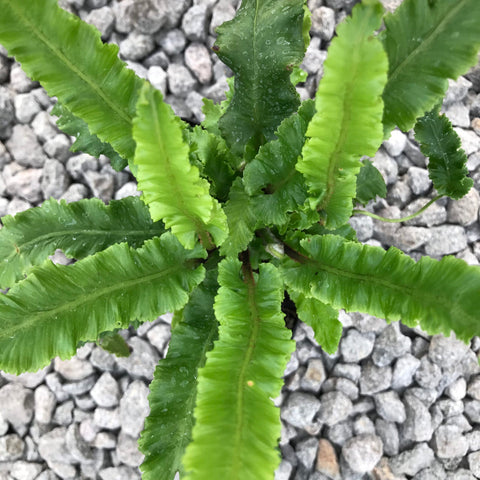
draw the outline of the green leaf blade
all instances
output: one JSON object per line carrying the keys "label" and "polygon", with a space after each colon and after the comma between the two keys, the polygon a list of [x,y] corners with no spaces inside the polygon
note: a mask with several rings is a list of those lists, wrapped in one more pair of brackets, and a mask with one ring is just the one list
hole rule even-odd
{"label": "green leaf blade", "polygon": [[443,333],[448,337],[453,330],[458,338],[466,341],[480,332],[480,300],[478,294],[480,290],[480,268],[468,265],[464,261],[451,257],[445,257],[440,261],[424,256],[418,263],[392,246],[387,252],[381,248],[347,241],[338,236],[327,235],[308,238],[301,242],[305,256],[300,258],[300,262],[285,260],[283,272],[286,282],[290,287],[337,308],[344,308],[348,311],[360,311],[392,321],[399,320],[412,327],[419,325],[430,334]]}
{"label": "green leaf blade", "polygon": [[205,281],[192,292],[189,302],[184,309],[182,320],[173,330],[166,358],[161,360],[155,371],[154,378],[150,386],[149,404],[151,409],[139,442],[140,450],[146,455],[141,467],[144,480],[172,480],[176,472],[182,469],[181,460],[186,447],[191,439],[191,430],[194,422],[193,413],[196,397],[198,368],[204,365],[206,352],[212,348],[213,342],[218,337],[218,325],[213,312],[214,299],[217,288],[216,279],[208,272]]}
{"label": "green leaf blade", "polygon": [[147,208],[138,197],[128,197],[121,200],[112,200],[107,207],[100,199],[85,199],[68,204],[63,200],[58,201],[53,199],[46,200],[42,205],[19,213],[15,217],[7,216],[2,218],[3,227],[0,231],[0,287],[9,287],[28,273],[33,266],[41,264],[59,248],[70,258],[81,259],[104,249],[116,243],[127,242],[132,248],[140,247],[144,241],[162,234],[165,230],[161,222],[153,223]]}
{"label": "green leaf blade", "polygon": [[331,229],[339,227],[347,222],[352,212],[352,201],[355,196],[356,186],[356,178],[361,166],[360,159],[362,155],[374,156],[384,137],[381,122],[383,110],[381,95],[387,78],[387,59],[380,41],[372,35],[380,25],[383,9],[379,2],[372,0],[356,6],[351,17],[337,28],[338,36],[332,41],[325,65],[325,72],[318,89],[316,99],[316,113],[309,125],[307,132],[308,139],[303,149],[303,157],[297,162],[297,169],[304,175],[309,187],[309,200],[312,209],[317,209],[323,213],[325,225]]}
{"label": "green leaf blade", "polygon": [[149,240],[141,249],[133,250],[123,242],[69,266],[57,265],[51,263],[35,268],[25,280],[13,286],[6,295],[0,295],[0,368],[11,373],[20,373],[27,370],[34,371],[46,366],[53,357],[69,358],[74,355],[79,342],[96,341],[101,332],[127,327],[134,320],[151,321],[164,312],[178,310],[187,302],[189,293],[204,278],[204,270],[197,259],[205,256],[205,252],[199,248],[189,251],[184,250],[172,234],[166,233],[162,237]]}
{"label": "green leaf blade", "polygon": [[466,163],[468,159],[461,146],[461,141],[448,119],[445,115],[439,115],[439,110],[437,106],[418,120],[415,129],[415,138],[420,144],[420,149],[425,156],[429,157],[428,169],[430,177],[439,195],[448,196],[457,200],[465,196],[473,185],[473,180],[468,177],[468,170]]}
{"label": "green leaf blade", "polygon": [[365,206],[369,202],[376,199],[376,197],[386,198],[387,190],[385,182],[380,172],[373,164],[370,160],[367,159],[362,162],[362,166],[357,177],[356,186],[356,201]]}
{"label": "green leaf blade", "polygon": [[280,432],[279,414],[271,399],[277,396],[281,388],[283,371],[294,347],[290,333],[285,327],[280,307],[283,294],[283,284],[276,268],[266,264],[260,265],[260,272],[256,278],[241,280],[241,262],[228,258],[219,265],[219,280],[220,288],[215,301],[215,314],[220,323],[219,338],[212,351],[208,353],[206,366],[200,370],[197,405],[195,412],[196,422],[193,432],[193,441],[188,447],[183,461],[187,477],[197,480],[241,480],[271,480],[280,460],[275,450]]}
{"label": "green leaf blade", "polygon": [[166,227],[171,229],[186,248],[192,248],[198,236],[203,237],[210,235],[219,246],[226,237],[226,218],[218,202],[210,196],[208,181],[200,177],[198,168],[190,164],[188,146],[183,140],[181,127],[170,106],[163,101],[162,94],[147,84],[142,90],[137,107],[137,115],[134,120],[133,133],[137,146],[134,162],[138,169],[137,180],[145,202],[149,207],[153,220],[163,220]]}
{"label": "green leaf blade", "polygon": [[274,133],[280,122],[298,108],[299,98],[290,79],[291,69],[301,63],[305,49],[303,34],[304,0],[244,0],[234,19],[217,28],[218,37],[214,48],[220,59],[234,71],[235,81],[233,98],[219,125],[221,132],[236,155],[242,156],[248,143],[256,150],[263,142],[274,138]]}
{"label": "green leaf blade", "polygon": [[14,55],[29,77],[40,82],[50,96],[56,96],[68,110],[88,124],[91,133],[97,135],[101,141],[109,143],[125,159],[132,159],[135,147],[131,132],[137,94],[143,81],[118,58],[118,46],[103,44],[99,33],[94,27],[83,22],[77,17],[60,8],[55,0],[39,0],[31,2],[0,0],[0,41],[7,49],[10,55]]}
{"label": "green leaf blade", "polygon": [[414,126],[416,119],[432,109],[443,97],[448,87],[447,79],[456,79],[477,63],[477,54],[480,47],[480,3],[476,0],[404,0],[395,13],[385,16],[386,29],[382,37],[389,59],[389,77],[383,96],[385,104],[384,120],[385,137],[396,125],[404,131],[408,131]]}

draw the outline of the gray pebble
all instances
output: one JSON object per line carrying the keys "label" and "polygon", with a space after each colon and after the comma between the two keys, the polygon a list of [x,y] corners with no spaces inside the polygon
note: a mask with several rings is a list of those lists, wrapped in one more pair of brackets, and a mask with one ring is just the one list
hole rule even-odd
{"label": "gray pebble", "polygon": [[19,164],[25,167],[29,167],[38,168],[43,166],[46,158],[34,132],[29,125],[20,125],[18,124],[13,127],[12,135],[6,143],[6,146],[15,161]]}
{"label": "gray pebble", "polygon": [[365,435],[370,434],[374,435],[376,433],[374,424],[368,416],[364,414],[359,416],[354,420],[353,425],[353,430],[355,435]]}
{"label": "gray pebble", "polygon": [[399,435],[397,427],[395,423],[386,421],[381,418],[377,418],[375,422],[375,430],[377,435],[382,439],[383,445],[384,453],[389,456],[393,456],[398,454],[399,450]]}
{"label": "gray pebble", "polygon": [[392,370],[389,366],[383,367],[379,367],[370,362],[362,367],[362,376],[360,379],[360,391],[362,395],[372,395],[387,389],[391,386],[392,374]]}
{"label": "gray pebble", "polygon": [[140,466],[144,459],[144,455],[140,452],[138,448],[137,439],[130,436],[121,431],[117,441],[116,452],[118,456],[121,460],[123,464],[132,467],[136,467]]}
{"label": "gray pebble", "polygon": [[91,396],[97,405],[101,407],[113,407],[117,406],[119,402],[119,398],[120,394],[118,385],[116,381],[109,372],[105,372],[99,378],[90,392]]}
{"label": "gray pebble", "polygon": [[359,389],[356,384],[352,381],[346,378],[340,378],[330,377],[324,382],[322,386],[322,390],[324,393],[329,392],[336,390],[345,394],[349,398],[353,401],[357,400],[359,396]]}
{"label": "gray pebble", "polygon": [[109,201],[113,198],[114,188],[114,178],[112,174],[106,173],[101,173],[89,170],[89,171],[84,172],[84,177],[85,181],[92,191],[94,197],[99,198],[105,202]]}
{"label": "gray pebble", "polygon": [[470,421],[471,422],[476,423],[480,423],[480,401],[476,400],[468,400],[464,402],[464,411],[466,416]]}
{"label": "gray pebble", "polygon": [[153,51],[154,47],[154,41],[150,36],[139,33],[134,31],[124,40],[120,44],[120,55],[124,58],[130,60],[136,61],[140,60],[144,58]]}
{"label": "gray pebble", "polygon": [[41,456],[52,469],[52,464],[56,463],[65,464],[72,464],[76,462],[67,448],[66,442],[67,428],[65,427],[58,427],[41,436],[38,443],[38,449]]}
{"label": "gray pebble", "polygon": [[391,364],[394,359],[402,356],[409,352],[411,345],[411,340],[400,332],[399,322],[393,322],[382,331],[376,340],[372,355],[372,360],[376,366],[383,367]]}
{"label": "gray pebble", "polygon": [[442,256],[457,253],[467,248],[467,240],[465,231],[462,227],[455,225],[446,225],[442,226],[434,227],[430,229],[431,235],[430,239],[426,242],[425,249],[426,254],[430,256]]}
{"label": "gray pebble", "polygon": [[33,409],[34,405],[33,392],[19,384],[14,383],[10,383],[0,388],[0,415],[15,427],[27,424],[30,422],[33,416]]}
{"label": "gray pebble", "polygon": [[440,425],[434,433],[435,454],[440,458],[447,458],[464,457],[468,450],[468,443],[467,438],[463,436],[460,430],[456,426],[450,425]]}
{"label": "gray pebble", "polygon": [[457,102],[450,105],[443,109],[443,111],[452,124],[453,126],[466,128],[470,127],[470,121],[469,110],[462,102]]}
{"label": "gray pebble", "polygon": [[164,34],[160,33],[157,37],[156,40],[160,46],[167,54],[171,56],[181,54],[185,48],[187,41],[184,34],[182,30],[178,29],[170,30]]}
{"label": "gray pebble", "polygon": [[379,170],[383,177],[387,185],[393,184],[397,181],[398,177],[398,166],[397,164],[384,149],[380,148],[373,159],[373,163],[375,167]]}
{"label": "gray pebble", "polygon": [[19,64],[15,62],[12,66],[10,72],[10,86],[18,93],[24,93],[28,92],[37,86],[38,86],[38,83],[32,81],[24,72]]}
{"label": "gray pebble", "polygon": [[84,173],[87,171],[94,171],[98,170],[99,164],[97,159],[87,154],[80,154],[71,157],[67,162],[66,167],[67,171],[73,179],[81,181],[84,177]]}
{"label": "gray pebble", "polygon": [[319,358],[313,358],[308,361],[308,365],[300,385],[303,390],[318,393],[321,387],[327,376],[322,360]]}
{"label": "gray pebble", "polygon": [[371,471],[381,459],[383,452],[383,445],[381,439],[375,435],[361,435],[348,440],[342,448],[342,455],[350,468],[355,472],[362,473],[366,473]]}
{"label": "gray pebble", "polygon": [[32,206],[30,203],[17,197],[15,197],[8,203],[6,214],[8,214],[14,216],[15,214],[26,210]]}
{"label": "gray pebble", "polygon": [[201,84],[208,84],[212,78],[212,64],[209,51],[207,49],[203,44],[197,43],[192,43],[186,48],[184,56],[186,65],[194,74]]}
{"label": "gray pebble", "polygon": [[54,118],[45,111],[40,111],[35,117],[31,124],[34,132],[38,139],[43,143],[54,137],[59,133],[57,128],[55,124]]}
{"label": "gray pebble", "polygon": [[350,364],[337,363],[334,367],[331,373],[332,376],[336,376],[345,378],[350,380],[355,383],[357,383],[360,377],[361,373],[361,369],[360,365]]}
{"label": "gray pebble", "polygon": [[65,402],[58,405],[57,406],[53,417],[52,422],[58,425],[68,426],[71,422],[72,424],[74,403],[71,399]]}
{"label": "gray pebble", "polygon": [[194,5],[185,12],[182,21],[182,29],[188,39],[193,42],[204,42],[207,36],[208,24],[210,13],[208,7],[205,5],[200,4],[198,5]]}
{"label": "gray pebble", "polygon": [[454,127],[454,130],[460,138],[462,147],[466,154],[468,156],[480,150],[480,136],[476,135],[475,131],[468,130],[458,127]]}
{"label": "gray pebble", "polygon": [[69,186],[68,188],[60,198],[61,199],[65,199],[66,202],[69,203],[83,199],[88,196],[88,188],[81,184],[75,183]]}
{"label": "gray pebble", "polygon": [[107,409],[99,407],[95,409],[94,414],[94,423],[99,429],[114,430],[120,428],[121,424],[119,409],[118,407],[114,409]]}
{"label": "gray pebble", "polygon": [[314,464],[317,455],[318,447],[318,440],[315,438],[309,438],[300,442],[296,446],[296,453],[299,461],[307,470],[311,470]]}
{"label": "gray pebble", "polygon": [[9,462],[17,460],[21,458],[24,452],[25,444],[23,440],[16,434],[10,434],[0,437],[0,462]]}
{"label": "gray pebble", "polygon": [[29,123],[41,109],[41,107],[34,96],[33,92],[28,92],[30,93],[19,94],[14,97],[15,115],[18,122],[25,124]]}
{"label": "gray pebble", "polygon": [[67,136],[63,134],[57,134],[56,136],[47,140],[43,145],[43,149],[47,155],[51,158],[58,160],[64,164],[71,154],[70,150],[71,143]]}
{"label": "gray pebble", "polygon": [[354,329],[349,329],[346,335],[341,339],[339,350],[342,356],[344,362],[353,363],[357,363],[370,355],[374,347],[375,335],[372,333],[361,333]]}
{"label": "gray pebble", "polygon": [[[436,225],[440,225],[446,222],[447,218],[447,212],[445,207],[440,202],[436,202],[421,214],[413,219],[405,222],[407,225],[424,226],[431,227]],[[430,199],[427,198],[419,198],[409,204],[402,213],[403,217],[415,213],[426,205]]]}
{"label": "gray pebble", "polygon": [[455,366],[464,359],[469,349],[467,345],[463,342],[454,338],[453,334],[449,338],[442,335],[436,335],[432,337],[429,348],[428,355],[431,360],[443,368],[453,367]]}
{"label": "gray pebble", "polygon": [[480,478],[480,451],[470,453],[467,458],[468,459],[468,463],[470,470],[472,473],[476,478]]}
{"label": "gray pebble", "polygon": [[390,390],[388,391],[379,393],[374,396],[374,398],[377,409],[378,414],[384,419],[388,422],[393,422],[402,423],[406,420],[406,415],[405,408],[398,395],[394,390]]}
{"label": "gray pebble", "polygon": [[187,105],[193,114],[196,121],[200,123],[206,118],[202,111],[203,107],[203,97],[197,91],[191,91],[187,96],[185,100],[186,105]]}
{"label": "gray pebble", "polygon": [[320,421],[328,426],[332,426],[347,419],[352,412],[353,406],[352,402],[344,393],[336,391],[326,393],[321,396],[321,405],[319,417]]}
{"label": "gray pebble", "polygon": [[67,448],[72,457],[78,462],[84,464],[94,463],[95,460],[93,451],[87,444],[80,434],[78,424],[74,423],[69,425],[67,430],[65,439]]}
{"label": "gray pebble", "polygon": [[133,437],[137,437],[143,429],[144,420],[150,411],[148,399],[149,390],[145,384],[142,381],[136,380],[129,385],[129,386],[120,401],[120,409],[121,427],[123,432]]}
{"label": "gray pebble", "polygon": [[311,43],[306,52],[301,65],[301,68],[305,70],[308,74],[312,75],[319,74],[323,75],[323,65],[327,56],[326,51],[315,48]]}
{"label": "gray pebble", "polygon": [[167,8],[166,25],[169,28],[173,28],[177,26],[181,19],[185,11],[189,8],[191,4],[191,0],[178,0],[174,2],[165,1],[166,7]]}
{"label": "gray pebble", "polygon": [[105,468],[99,471],[99,476],[101,480],[140,480],[140,473],[135,469],[125,466],[120,466],[118,467],[113,467]]}
{"label": "gray pebble", "polygon": [[54,361],[54,367],[55,371],[59,373],[64,378],[69,381],[77,381],[82,380],[86,378],[91,375],[94,371],[92,365],[87,361],[78,359],[77,357],[73,357],[68,360],[62,360],[57,357]]}
{"label": "gray pebble", "polygon": [[10,74],[9,62],[8,61],[4,56],[0,55],[0,83],[4,83],[8,78]]}
{"label": "gray pebble", "polygon": [[404,403],[406,411],[406,419],[402,426],[402,437],[407,440],[418,442],[430,441],[433,434],[432,421],[431,415],[428,409],[422,401],[413,395],[406,395],[404,399]]}
{"label": "gray pebble", "polygon": [[107,6],[103,6],[89,12],[85,19],[86,22],[96,27],[100,32],[103,40],[107,40],[110,36],[112,34],[115,23],[115,16],[111,8]]}
{"label": "gray pebble", "polygon": [[393,472],[397,475],[406,474],[411,476],[415,475],[420,471],[430,466],[434,460],[434,451],[425,443],[419,443],[410,450],[406,450],[398,455],[390,459],[390,465]]}
{"label": "gray pebble", "polygon": [[428,357],[422,357],[419,368],[416,370],[414,378],[418,385],[425,389],[432,389],[436,388],[440,381],[442,377],[442,373],[440,368],[437,364],[430,361]]}
{"label": "gray pebble", "polygon": [[407,173],[407,180],[408,184],[412,191],[416,195],[423,195],[427,193],[430,189],[432,185],[432,182],[429,177],[428,171],[422,168],[411,166]]}
{"label": "gray pebble", "polygon": [[184,98],[195,88],[196,82],[192,75],[186,67],[180,64],[171,63],[167,69],[168,87],[172,94],[179,97]]}
{"label": "gray pebble", "polygon": [[425,244],[430,238],[430,233],[428,229],[421,227],[406,226],[399,228],[396,234],[395,241],[395,246],[405,252],[410,252],[414,250],[417,250]]}
{"label": "gray pebble", "polygon": [[472,188],[464,197],[456,201],[450,201],[447,210],[448,220],[450,223],[457,224],[464,226],[468,226],[477,221],[480,205],[480,197],[477,191]]}
{"label": "gray pebble", "polygon": [[[445,389],[445,394],[453,400],[456,401],[461,400],[465,397],[466,393],[466,381],[464,377],[460,377],[451,384]],[[479,386],[480,388],[480,381]]]}
{"label": "gray pebble", "polygon": [[52,418],[56,405],[56,398],[54,393],[45,385],[40,385],[35,391],[34,397],[35,413],[35,420],[42,424],[48,424],[51,422]]}
{"label": "gray pebble", "polygon": [[117,442],[116,436],[112,433],[108,432],[100,432],[94,437],[93,445],[98,449],[115,449]]}
{"label": "gray pebble", "polygon": [[148,331],[146,335],[151,345],[155,347],[159,353],[163,353],[170,339],[171,335],[171,326],[160,322],[160,324],[155,325],[150,329]]}
{"label": "gray pebble", "polygon": [[387,151],[390,156],[395,157],[399,156],[405,148],[407,140],[407,136],[404,133],[397,129],[392,131],[389,139],[383,142],[383,146]]}
{"label": "gray pebble", "polygon": [[151,66],[148,71],[147,77],[150,82],[154,87],[162,92],[162,96],[166,94],[167,84],[167,74],[162,67],[158,66]]}
{"label": "gray pebble", "polygon": [[323,6],[316,9],[312,12],[312,21],[311,32],[315,35],[326,41],[330,41],[332,39],[335,29],[335,13],[333,9]]}
{"label": "gray pebble", "polygon": [[294,392],[288,397],[286,405],[282,408],[281,415],[282,420],[286,421],[291,425],[298,428],[305,428],[311,424],[315,416],[320,409],[321,403],[314,395],[298,392]]}
{"label": "gray pebble", "polygon": [[152,346],[143,340],[137,337],[133,337],[127,342],[133,350],[129,357],[119,357],[117,360],[118,365],[125,369],[128,373],[134,377],[140,377],[149,380],[153,379],[153,373],[159,360],[159,356]]}
{"label": "gray pebble", "polygon": [[44,467],[38,463],[29,462],[25,461],[16,461],[13,465],[11,469],[10,474],[15,480],[32,480],[36,479]]}
{"label": "gray pebble", "polygon": [[57,199],[61,197],[68,187],[70,181],[64,166],[60,161],[53,159],[46,159],[42,172],[43,176],[41,183],[42,192],[45,199],[52,197]]}
{"label": "gray pebble", "polygon": [[356,232],[357,238],[360,242],[364,242],[370,239],[373,235],[373,218],[363,215],[357,215],[359,216],[354,216],[350,218],[349,223]]}
{"label": "gray pebble", "polygon": [[212,13],[212,17],[210,22],[209,33],[212,35],[216,35],[216,28],[221,25],[225,22],[230,20],[234,18],[235,13],[235,9],[232,4],[230,0],[220,0],[215,7]]}
{"label": "gray pebble", "polygon": [[7,194],[12,196],[16,195],[31,203],[38,203],[44,198],[42,193],[41,182],[42,176],[43,174],[42,169],[31,168],[19,170],[12,175],[8,173],[12,166],[17,165],[12,163],[6,166],[4,170],[5,185]]}
{"label": "gray pebble", "polygon": [[467,94],[469,89],[472,85],[472,83],[464,77],[460,76],[456,81],[449,79],[448,82],[449,87],[446,93],[445,98],[443,102],[443,106],[446,107],[456,102],[461,102],[465,98]]}

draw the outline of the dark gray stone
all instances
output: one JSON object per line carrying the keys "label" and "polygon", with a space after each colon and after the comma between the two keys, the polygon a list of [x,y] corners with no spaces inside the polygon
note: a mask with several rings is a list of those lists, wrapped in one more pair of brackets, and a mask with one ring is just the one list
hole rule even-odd
{"label": "dark gray stone", "polygon": [[100,173],[93,171],[85,171],[84,174],[84,178],[87,184],[90,188],[94,196],[99,198],[105,202],[109,201],[113,198],[114,188],[114,178],[112,174],[108,173]]}

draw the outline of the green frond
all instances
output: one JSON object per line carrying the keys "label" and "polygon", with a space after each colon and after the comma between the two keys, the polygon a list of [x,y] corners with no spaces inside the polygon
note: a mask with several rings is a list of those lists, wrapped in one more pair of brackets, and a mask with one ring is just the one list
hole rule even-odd
{"label": "green frond", "polygon": [[170,228],[186,248],[192,248],[199,236],[206,248],[211,243],[210,235],[216,245],[220,245],[226,237],[227,228],[225,215],[217,201],[210,196],[208,181],[200,177],[198,168],[190,164],[188,146],[183,140],[182,129],[170,106],[165,103],[160,92],[146,83],[141,92],[137,107],[137,115],[134,120],[133,133],[137,146],[134,162],[138,169],[137,176],[139,188],[154,220],[163,220],[166,227]]}
{"label": "green frond", "polygon": [[147,208],[138,197],[128,197],[121,200],[112,200],[107,207],[100,199],[85,199],[68,204],[63,200],[48,199],[40,206],[18,213],[13,217],[8,215],[2,218],[3,227],[0,231],[0,284],[2,288],[9,287],[22,278],[33,266],[42,264],[57,249],[61,249],[70,258],[81,259],[104,249],[116,243],[126,242],[132,247],[136,248],[141,246],[145,240],[161,235],[165,230],[161,222],[153,223]]}
{"label": "green frond", "polygon": [[237,178],[234,182],[230,191],[229,199],[225,206],[225,212],[227,216],[229,230],[229,234],[221,248],[221,254],[228,256],[234,256],[246,249],[254,236],[254,232],[258,219],[257,219],[251,197],[246,192],[241,178]]}
{"label": "green frond", "polygon": [[316,97],[316,113],[308,126],[307,135],[308,139],[302,153],[303,157],[297,162],[297,169],[305,176],[309,189],[310,207],[323,212],[325,224],[330,229],[336,228],[347,222],[352,213],[352,201],[356,192],[356,178],[361,166],[360,159],[362,155],[374,156],[383,139],[383,132],[381,123],[383,108],[381,96],[387,77],[387,59],[381,43],[373,34],[376,29],[380,27],[383,9],[378,0],[368,0],[354,7],[351,18],[337,28],[338,36],[332,41],[324,67],[326,72],[320,83]]}
{"label": "green frond", "polygon": [[382,175],[369,159],[365,159],[363,162],[357,177],[356,184],[356,190],[355,201],[365,206],[369,202],[376,199],[377,196],[385,198],[387,194],[387,190],[385,182]]}
{"label": "green frond", "polygon": [[217,28],[218,37],[214,49],[221,60],[233,70],[235,81],[233,98],[225,114],[220,118],[219,128],[234,154],[242,156],[248,143],[255,152],[261,144],[274,138],[274,133],[281,121],[298,109],[299,101],[298,95],[290,79],[290,74],[294,66],[299,65],[303,58],[305,48],[303,34],[304,0],[243,0],[235,18]]}
{"label": "green frond", "polygon": [[219,339],[207,356],[206,366],[200,370],[195,413],[196,422],[193,431],[193,441],[187,448],[183,461],[187,479],[204,480],[271,480],[281,459],[275,449],[280,435],[279,411],[274,405],[272,399],[278,397],[282,384],[281,378],[294,346],[290,332],[286,329],[280,307],[283,296],[283,282],[276,268],[268,264],[260,264],[258,276],[245,268],[242,280],[242,266],[238,260],[226,259],[219,265],[219,289],[214,305],[216,317],[220,323]]}
{"label": "green frond", "polygon": [[203,280],[204,270],[197,259],[206,255],[200,247],[187,252],[171,233],[166,234],[148,241],[137,251],[124,243],[114,245],[94,255],[68,266],[47,263],[33,269],[26,279],[14,285],[6,295],[0,295],[0,369],[16,374],[26,371],[35,371],[45,366],[56,356],[66,359],[74,355],[78,342],[96,341],[101,332],[127,327],[133,321],[152,321],[160,314],[178,309],[187,303],[190,291]]}
{"label": "green frond", "polygon": [[57,102],[50,113],[59,117],[55,124],[65,133],[76,138],[70,149],[73,152],[82,152],[87,153],[97,158],[102,154],[106,156],[110,159],[112,167],[117,171],[123,170],[128,165],[128,160],[124,159],[114,150],[110,144],[102,142],[97,136],[90,133],[87,123],[79,118],[74,116],[66,107]]}
{"label": "green frond", "polygon": [[234,169],[236,166],[236,160],[226,146],[225,142],[222,138],[203,129],[197,125],[189,134],[190,154],[197,158],[202,167],[202,174],[208,178],[211,183],[211,194],[220,201],[227,201],[229,191],[235,177]]}
{"label": "green frond", "polygon": [[389,59],[389,69],[388,80],[383,96],[385,107],[383,122],[386,138],[396,125],[405,132],[414,126],[416,119],[432,109],[434,105],[441,101],[448,87],[447,79],[455,79],[477,63],[477,53],[480,48],[480,2],[476,0],[404,0],[395,12],[384,17],[386,29],[381,36]]}
{"label": "green frond", "polygon": [[97,136],[103,142],[107,142],[124,158],[129,160],[133,158],[135,146],[131,133],[137,95],[143,81],[118,58],[118,46],[110,44],[103,44],[99,31],[59,7],[56,0],[15,1],[9,0],[0,0],[0,42],[21,64],[23,69],[30,78],[40,82],[50,96],[55,96],[72,114],[86,122],[91,133]]}
{"label": "green frond", "polygon": [[277,139],[262,146],[254,160],[247,164],[244,171],[244,180],[246,191],[251,195],[256,195],[253,200],[256,212],[260,221],[268,225],[281,225],[285,223],[288,217],[287,213],[295,210],[305,202],[307,195],[304,178],[301,173],[296,170],[295,166],[303,148],[307,127],[315,112],[315,106],[311,99],[302,104],[298,112],[293,114],[283,121],[276,132]]}
{"label": "green frond", "polygon": [[181,461],[186,447],[191,439],[191,432],[194,421],[193,414],[197,389],[197,369],[204,365],[206,352],[213,347],[213,341],[218,337],[218,324],[213,313],[213,305],[217,287],[215,271],[209,271],[203,283],[192,292],[189,302],[184,309],[181,322],[173,328],[167,355],[156,368],[149,395],[150,413],[145,422],[145,427],[139,442],[140,449],[146,456],[141,468],[144,480],[173,480],[175,473],[181,469]]}
{"label": "green frond", "polygon": [[422,329],[430,334],[443,333],[448,337],[453,330],[458,338],[466,341],[480,333],[480,267],[467,265],[463,260],[448,256],[439,261],[424,256],[417,262],[392,246],[387,252],[381,248],[347,241],[339,236],[327,235],[308,238],[300,242],[303,250],[297,257],[297,261],[289,259],[283,263],[284,279],[291,288],[312,296],[336,308],[343,308],[348,311],[360,311],[392,321],[399,320],[412,327],[420,325]]}
{"label": "green frond", "polygon": [[117,357],[126,357],[130,356],[131,351],[129,346],[124,338],[116,331],[106,331],[101,334],[99,340],[97,340],[97,344],[104,350],[115,355]]}
{"label": "green frond", "polygon": [[296,306],[296,311],[299,319],[311,327],[314,332],[315,339],[320,346],[329,354],[334,354],[337,350],[342,335],[343,327],[341,323],[338,319],[338,311],[329,305],[322,302],[315,298],[307,296],[294,290],[290,290],[289,294]]}
{"label": "green frond", "polygon": [[447,117],[439,114],[439,107],[436,107],[417,121],[415,128],[415,138],[419,142],[422,153],[429,158],[428,169],[429,175],[438,194],[448,196],[454,199],[459,199],[466,195],[473,185],[473,180],[468,177],[468,170],[466,166],[467,157],[461,146],[461,141]]}
{"label": "green frond", "polygon": [[205,117],[201,124],[205,130],[221,138],[221,132],[218,125],[220,119],[226,111],[232,100],[234,91],[234,77],[227,77],[226,81],[229,89],[226,92],[226,99],[216,104],[213,100],[206,98],[203,99],[203,103],[202,112],[204,113]]}

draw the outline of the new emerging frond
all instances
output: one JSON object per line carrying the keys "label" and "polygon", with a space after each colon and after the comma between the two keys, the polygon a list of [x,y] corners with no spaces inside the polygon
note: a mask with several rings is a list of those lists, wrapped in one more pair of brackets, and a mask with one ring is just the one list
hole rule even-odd
{"label": "new emerging frond", "polygon": [[338,27],[338,36],[332,41],[324,67],[326,72],[320,83],[316,97],[316,113],[308,126],[307,135],[308,139],[303,149],[302,155],[297,164],[297,168],[305,177],[309,190],[310,207],[323,212],[325,225],[331,229],[339,227],[347,222],[352,213],[352,201],[356,192],[356,178],[361,166],[360,159],[362,155],[374,156],[384,138],[381,123],[383,108],[381,96],[387,77],[387,59],[380,41],[372,35],[380,25],[383,9],[378,0],[368,0],[356,6],[352,13],[352,17]]}

